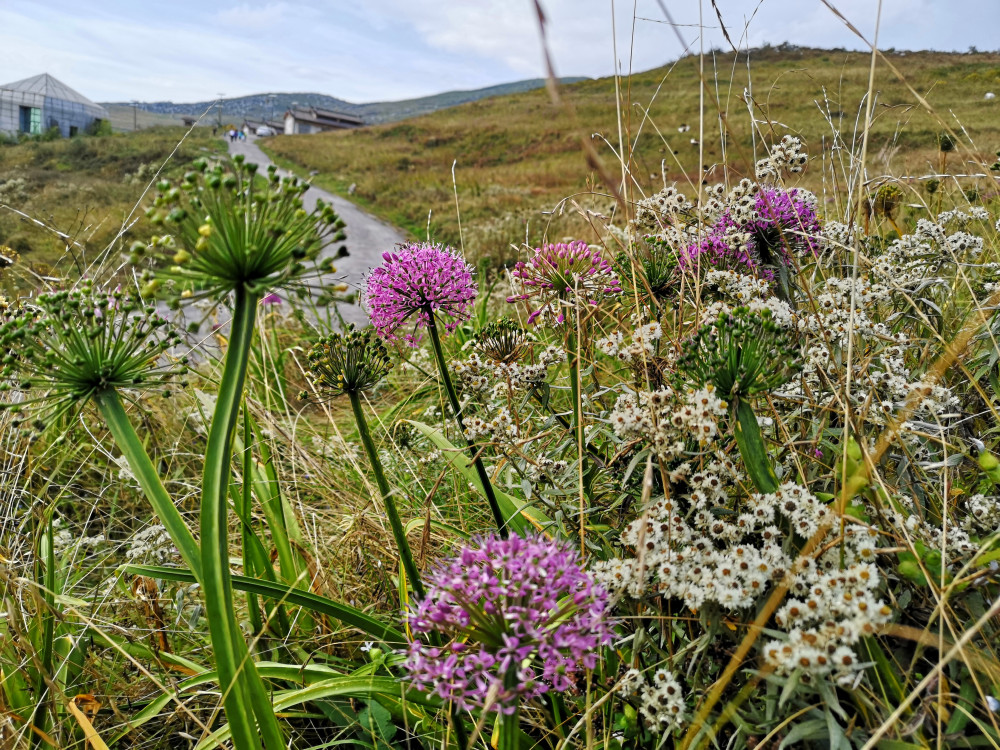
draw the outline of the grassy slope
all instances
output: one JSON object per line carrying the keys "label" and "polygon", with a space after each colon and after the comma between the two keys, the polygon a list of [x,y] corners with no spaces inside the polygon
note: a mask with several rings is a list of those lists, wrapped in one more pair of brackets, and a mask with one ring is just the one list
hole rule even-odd
{"label": "grassy slope", "polygon": [[[326,108],[360,117],[367,123],[391,122],[431,112],[484,98],[522,92],[544,86],[544,79],[527,79],[477,89],[448,91],[428,96],[404,100],[361,103],[355,103],[323,94],[302,92],[264,93],[222,100],[223,119],[225,123],[242,121],[244,117],[281,117],[283,112],[294,106]],[[217,111],[215,102],[178,103],[168,102],[144,102],[140,104],[151,117],[164,117],[176,124],[183,115],[199,116],[208,111],[207,121],[214,122]],[[126,103],[108,103],[103,105],[111,112],[113,122],[117,112],[121,113],[122,129],[132,129],[132,107]],[[565,78],[569,83],[581,78]]]}
{"label": "grassy slope", "polygon": [[[184,128],[155,128],[138,132],[104,137],[81,137],[41,143],[25,143],[0,147],[0,200],[83,243],[90,257],[108,246],[117,235],[125,218],[139,201],[156,168],[164,162],[186,132]],[[64,253],[64,242],[56,235],[22,219],[10,211],[0,208],[0,245],[9,245],[21,254],[24,261],[44,273],[48,268],[71,260]],[[225,151],[223,140],[211,138],[210,131],[198,128],[194,131],[180,147],[168,166],[169,170],[180,169],[205,152]],[[118,243],[125,248],[133,238],[147,238],[152,233],[140,209],[136,214],[140,220]],[[11,180],[24,180],[24,189],[5,194],[3,184]],[[140,179],[130,179],[142,165],[146,165],[147,175]]]}
{"label": "grassy slope", "polygon": [[182,123],[180,115],[169,115],[146,111],[141,109],[133,110],[132,106],[119,104],[102,105],[108,110],[111,124],[116,131],[132,131],[136,126],[141,129],[157,126],[180,126]]}
{"label": "grassy slope", "polygon": [[[543,90],[475,102],[396,124],[308,136],[280,137],[267,142],[273,154],[309,170],[319,170],[318,184],[343,194],[356,183],[355,200],[420,237],[425,236],[428,211],[432,211],[431,234],[452,244],[459,241],[451,177],[451,165],[455,159],[465,239],[489,254],[524,237],[524,219],[540,230],[546,220],[540,213],[568,195],[589,191],[598,181],[582,156],[579,136],[595,134],[594,143],[612,174],[622,173],[613,151],[599,136],[618,146],[613,79],[600,79],[563,87],[563,95],[575,110],[575,118],[554,107]],[[822,190],[821,136],[829,147],[832,130],[816,103],[831,111],[835,125],[850,143],[867,82],[870,56],[856,53],[810,50],[784,52],[774,50],[753,54],[752,67],[757,119],[769,142],[788,131],[802,136],[815,160],[804,177],[807,187]],[[689,142],[698,136],[699,92],[697,58],[686,58],[674,66],[641,73],[623,81],[623,128],[635,145],[633,176],[643,191],[656,191],[661,185],[661,160],[666,160],[667,182],[692,180],[698,171],[698,146]],[[965,125],[988,164],[1000,142],[1000,99],[984,101],[985,91],[1000,90],[1000,55],[982,54],[912,53],[888,57],[952,128],[959,129],[952,113]],[[943,127],[916,104],[913,95],[882,64],[876,75],[877,102],[869,147],[869,174],[923,174],[937,166],[937,134]],[[730,128],[730,163],[745,175],[752,172],[753,151],[747,106],[741,99],[747,83],[747,62],[730,54],[716,57],[717,84],[710,59],[706,60],[706,78],[705,164],[722,162],[718,110],[710,98],[716,91]],[[563,220],[549,235],[581,231],[580,220]],[[598,210],[610,206],[609,199],[590,201]],[[948,167],[953,171],[959,157],[955,153]],[[716,171],[709,176],[710,183],[723,177]],[[682,125],[691,125],[690,132],[678,133]],[[642,123],[645,108],[651,117]]]}

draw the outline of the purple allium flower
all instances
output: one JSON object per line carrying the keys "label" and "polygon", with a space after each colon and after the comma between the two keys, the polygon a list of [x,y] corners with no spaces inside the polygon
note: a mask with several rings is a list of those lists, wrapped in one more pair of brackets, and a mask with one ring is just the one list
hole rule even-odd
{"label": "purple allium flower", "polygon": [[693,265],[696,258],[715,267],[754,273],[769,279],[774,278],[773,267],[779,265],[792,266],[792,255],[818,254],[821,228],[815,209],[815,201],[810,193],[794,188],[788,190],[778,187],[761,186],[753,196],[752,210],[726,209],[712,227],[707,236],[684,251],[681,260],[683,265]]}
{"label": "purple allium flower", "polygon": [[[442,321],[446,330],[453,331],[460,321],[470,317],[467,311],[475,299],[478,290],[472,276],[473,268],[454,250],[440,245],[411,243],[399,245],[396,251],[383,253],[384,263],[368,275],[365,302],[371,322],[380,336],[390,340],[403,340],[415,347],[421,339],[418,329],[429,326],[432,315],[441,314],[447,317]],[[413,330],[399,337],[395,332],[413,317]]]}
{"label": "purple allium flower", "polygon": [[568,244],[549,244],[537,249],[528,261],[519,262],[512,271],[513,278],[520,287],[520,293],[507,298],[508,302],[535,299],[536,309],[529,315],[528,323],[533,323],[540,315],[549,318],[559,325],[565,321],[564,305],[572,307],[575,303],[596,305],[603,297],[621,293],[621,285],[608,261],[603,258],[599,249],[590,247],[583,241],[574,241]]}
{"label": "purple allium flower", "polygon": [[540,537],[521,538],[513,533],[507,540],[494,535],[476,540],[425,578],[427,594],[408,615],[410,628],[416,636],[437,632],[450,642],[438,648],[416,640],[410,645],[405,665],[413,686],[452,701],[464,709],[484,708],[488,694],[496,693],[490,710],[513,714],[520,700],[535,698],[550,690],[567,691],[580,667],[594,669],[602,646],[612,641],[611,626],[606,616],[607,594],[581,567],[576,551],[567,544]]}
{"label": "purple allium flower", "polygon": [[272,292],[264,297],[261,301],[261,304],[267,306],[272,305],[281,304],[283,300],[280,295]]}

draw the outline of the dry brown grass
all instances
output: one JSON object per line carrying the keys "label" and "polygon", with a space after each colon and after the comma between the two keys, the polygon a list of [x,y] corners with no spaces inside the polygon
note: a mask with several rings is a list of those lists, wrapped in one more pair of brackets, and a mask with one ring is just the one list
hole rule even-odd
{"label": "dry brown grass", "polygon": [[[562,93],[575,111],[575,118],[551,104],[545,90],[479,101],[396,124],[308,136],[277,137],[265,145],[274,155],[305,170],[318,170],[317,183],[343,195],[355,183],[354,200],[423,239],[431,211],[430,235],[456,245],[460,242],[450,170],[454,161],[467,249],[502,260],[507,243],[524,240],[526,221],[531,242],[539,240],[552,218],[541,214],[568,196],[586,194],[588,207],[604,212],[613,205],[581,154],[579,136],[589,136],[616,176],[618,137],[613,79],[605,78],[564,87]],[[729,133],[725,153],[730,178],[751,174],[754,155],[762,155],[762,135],[768,143],[787,132],[801,136],[813,158],[803,186],[830,194],[839,187],[829,166],[844,151],[858,151],[870,60],[869,54],[805,49],[772,49],[753,52],[748,70],[746,55],[718,54],[706,60],[707,91],[703,156],[708,183],[723,180],[722,120]],[[640,73],[622,81],[624,132],[631,134],[633,178],[644,191],[657,191],[665,180],[690,188],[698,179],[699,147],[699,82],[698,59],[690,56],[670,66]],[[950,156],[948,171],[963,174],[962,160],[974,156],[991,164],[1000,142],[997,114],[1000,100],[984,101],[985,92],[1000,88],[1000,54],[887,53],[887,57],[955,132],[972,138]],[[868,151],[870,175],[924,175],[938,170],[940,121],[919,107],[906,87],[882,64],[875,75],[876,101]],[[548,231],[550,239],[585,231],[581,219],[562,216]],[[744,90],[757,121],[754,133]],[[833,149],[835,130],[843,140]]]}

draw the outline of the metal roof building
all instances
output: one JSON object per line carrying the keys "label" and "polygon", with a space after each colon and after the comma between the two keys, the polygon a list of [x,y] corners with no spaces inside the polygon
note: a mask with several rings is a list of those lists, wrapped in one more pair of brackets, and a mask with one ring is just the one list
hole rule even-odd
{"label": "metal roof building", "polygon": [[284,134],[312,133],[340,129],[356,128],[362,126],[363,122],[361,118],[351,115],[313,107],[306,108],[293,108],[285,113],[284,124]]}
{"label": "metal roof building", "polygon": [[9,133],[23,133],[39,135],[53,127],[58,127],[62,137],[69,137],[84,131],[97,120],[108,120],[109,114],[106,110],[48,74],[44,73],[36,76],[0,86],[0,130]]}

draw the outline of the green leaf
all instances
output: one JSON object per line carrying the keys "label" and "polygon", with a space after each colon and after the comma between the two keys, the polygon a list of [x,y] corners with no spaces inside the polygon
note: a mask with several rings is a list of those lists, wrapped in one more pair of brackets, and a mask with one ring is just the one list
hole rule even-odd
{"label": "green leaf", "polygon": [[752,407],[746,400],[740,399],[737,405],[734,435],[748,475],[758,491],[766,494],[775,492],[779,483],[770,462],[757,419]]}
{"label": "green leaf", "polygon": [[978,694],[978,690],[973,680],[964,680],[961,684],[956,709],[952,714],[945,731],[946,735],[953,735],[962,732],[970,720]]}
{"label": "green leaf", "polygon": [[828,728],[825,718],[818,718],[799,723],[794,725],[789,732],[784,738],[779,746],[779,750],[783,750],[787,747],[797,747],[796,743],[805,740],[825,740],[828,736]]}
{"label": "green leaf", "polygon": [[881,687],[883,696],[887,704],[892,705],[903,701],[905,697],[905,692],[895,667],[881,647],[877,639],[873,637],[864,637],[863,642],[870,658],[875,664],[875,672]]}
{"label": "green leaf", "polygon": [[[157,718],[172,702],[178,702],[183,694],[205,684],[218,682],[218,673],[214,670],[206,670],[178,683],[176,690],[162,694],[149,703],[140,711],[128,720],[128,726],[113,737],[111,744],[114,744],[131,732],[153,719]],[[264,662],[258,662],[257,667],[258,672],[262,678],[307,685],[329,679],[333,676],[341,676],[330,668],[316,664],[304,666]]]}
{"label": "green leaf", "polygon": [[[513,531],[521,535],[531,532],[544,531],[554,526],[554,522],[543,513],[532,506],[494,487],[495,494],[506,524]],[[429,439],[439,448],[452,466],[462,474],[466,481],[476,487],[481,494],[486,495],[477,473],[473,468],[469,459],[462,450],[458,449],[444,437],[438,429],[417,421],[407,420],[412,426]]]}
{"label": "green leaf", "polygon": [[[377,697],[406,704],[412,710],[413,706],[440,707],[440,702],[416,691],[407,691],[396,678],[388,677],[365,677],[345,676],[327,680],[299,689],[275,693],[273,700],[274,712],[282,712],[302,704],[334,697],[349,697],[364,699]],[[229,726],[225,725],[195,746],[195,750],[206,750],[217,747],[229,739]],[[427,724],[429,720],[425,717],[421,717]]]}
{"label": "green leaf", "polygon": [[393,739],[397,731],[396,727],[392,722],[392,717],[389,711],[383,707],[376,701],[370,701],[358,715],[358,720],[367,733],[383,740],[387,743]]}
{"label": "green leaf", "polygon": [[[404,644],[408,641],[402,632],[376,618],[357,609],[325,597],[281,584],[243,576],[233,575],[232,584],[235,589],[272,599],[282,600],[289,604],[302,607],[311,611],[326,615],[358,629],[382,642],[393,645]],[[195,579],[189,570],[156,566],[127,565],[123,568],[129,572],[154,578],[192,583]]]}

